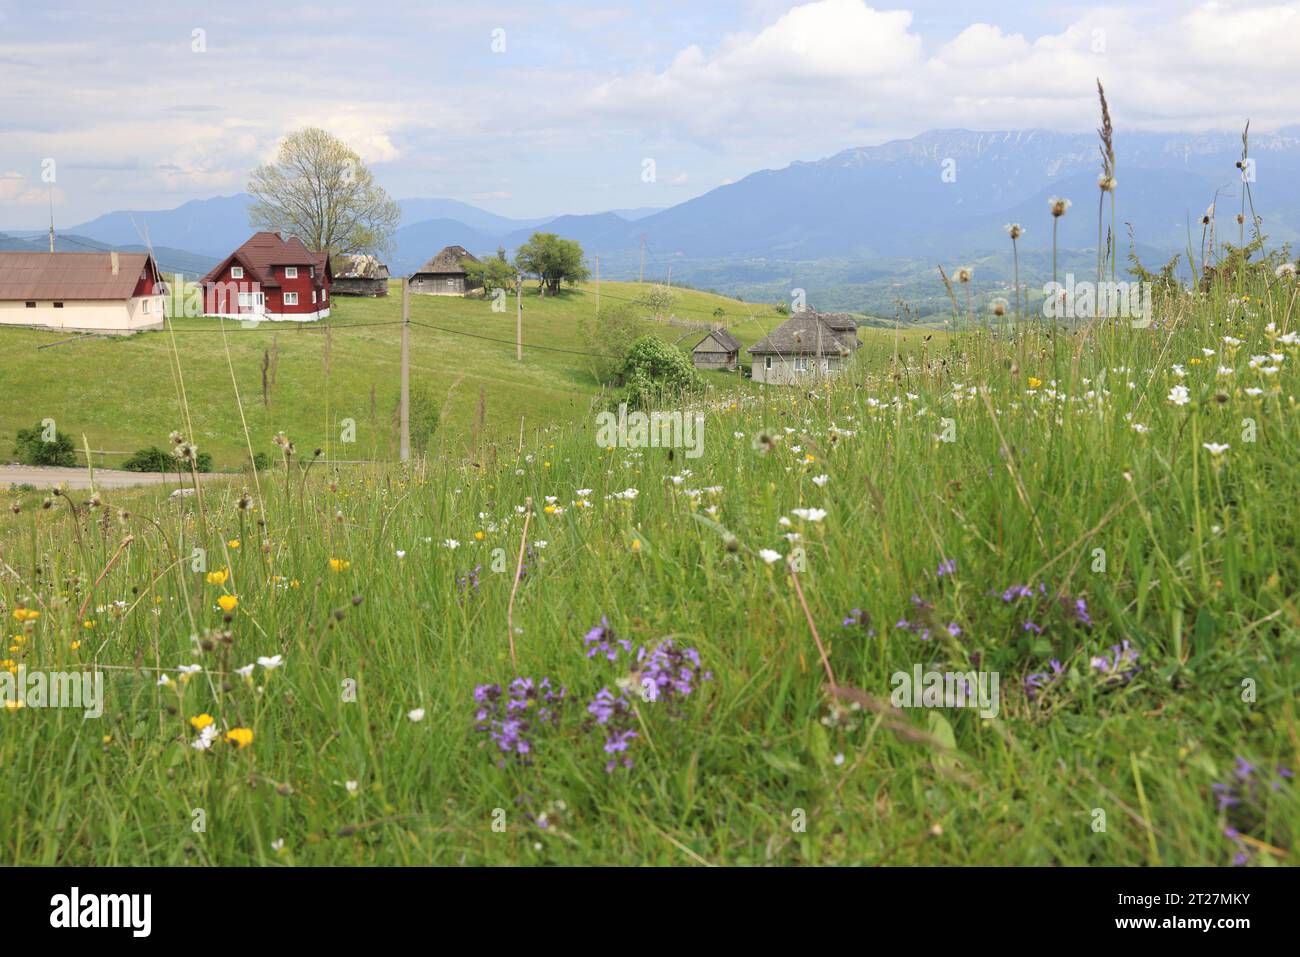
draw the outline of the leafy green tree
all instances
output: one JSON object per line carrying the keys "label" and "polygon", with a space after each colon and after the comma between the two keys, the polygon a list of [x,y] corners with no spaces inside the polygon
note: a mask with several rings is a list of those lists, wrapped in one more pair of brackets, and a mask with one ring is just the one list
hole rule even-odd
{"label": "leafy green tree", "polygon": [[251,175],[247,190],[256,200],[250,209],[251,224],[258,229],[282,230],[298,237],[310,250],[340,253],[359,253],[388,249],[401,217],[400,208],[375,181],[371,172],[345,143],[320,128],[306,128],[292,132],[283,140],[275,162],[258,167]]}
{"label": "leafy green tree", "polygon": [[578,331],[588,357],[588,364],[594,378],[599,384],[608,384],[615,381],[625,365],[627,353],[642,330],[641,321],[630,304],[618,304],[613,306],[604,305],[594,318],[583,316],[578,323]]}
{"label": "leafy green tree", "polygon": [[649,408],[655,405],[679,400],[688,395],[702,392],[705,383],[702,376],[683,352],[658,337],[646,335],[635,340],[628,351],[622,372],[623,392],[620,398],[632,408]]}
{"label": "leafy green tree", "polygon": [[516,251],[515,266],[519,272],[536,277],[539,282],[539,294],[544,296],[548,291],[552,294],[558,293],[561,283],[573,284],[589,278],[590,272],[584,262],[584,254],[578,241],[563,239],[554,233],[536,232]]}
{"label": "leafy green tree", "polygon": [[54,430],[52,423],[49,429],[40,424],[30,429],[19,429],[16,434],[16,444],[14,453],[21,464],[37,466],[56,466],[75,467],[77,463],[72,439],[64,433]]}
{"label": "leafy green tree", "polygon": [[476,262],[466,261],[464,264],[467,280],[470,284],[481,284],[486,295],[490,296],[497,289],[513,291],[517,274],[516,269],[506,260],[504,249],[500,249],[497,256]]}
{"label": "leafy green tree", "polygon": [[660,319],[665,312],[670,312],[678,297],[669,287],[663,284],[655,284],[638,296],[637,303],[652,311],[655,319]]}

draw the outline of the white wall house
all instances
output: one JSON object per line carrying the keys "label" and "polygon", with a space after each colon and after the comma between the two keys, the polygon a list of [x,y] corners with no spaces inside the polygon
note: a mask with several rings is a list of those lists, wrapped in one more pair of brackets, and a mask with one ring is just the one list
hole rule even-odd
{"label": "white wall house", "polygon": [[87,253],[0,252],[0,325],[31,326],[59,330],[123,333],[162,327],[167,289],[150,254],[142,253],[95,252]]}

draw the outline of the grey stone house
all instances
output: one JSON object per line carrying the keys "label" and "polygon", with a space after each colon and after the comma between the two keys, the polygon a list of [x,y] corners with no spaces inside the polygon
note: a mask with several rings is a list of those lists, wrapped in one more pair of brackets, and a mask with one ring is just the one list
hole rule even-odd
{"label": "grey stone house", "polygon": [[834,375],[845,366],[859,345],[856,322],[851,315],[843,313],[818,313],[806,311],[794,315],[749,349],[752,360],[752,379],[756,382],[781,385],[801,384],[822,376]]}
{"label": "grey stone house", "polygon": [[462,246],[452,245],[446,247],[430,259],[410,277],[409,287],[412,294],[461,296],[480,286],[467,280],[464,262],[480,262]]}
{"label": "grey stone house", "polygon": [[692,354],[693,363],[697,369],[721,369],[734,370],[738,367],[741,344],[727,329],[720,328],[711,331],[693,347]]}
{"label": "grey stone house", "polygon": [[372,255],[343,255],[334,260],[334,278],[330,290],[334,295],[377,297],[388,296],[389,268]]}

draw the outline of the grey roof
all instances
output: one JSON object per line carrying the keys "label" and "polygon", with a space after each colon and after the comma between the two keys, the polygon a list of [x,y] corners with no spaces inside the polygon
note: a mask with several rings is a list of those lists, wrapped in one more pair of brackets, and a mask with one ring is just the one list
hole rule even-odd
{"label": "grey roof", "polygon": [[723,347],[726,351],[730,352],[734,351],[738,352],[742,347],[741,343],[726,329],[718,329],[712,331],[696,344],[693,351],[697,351],[706,343],[711,339],[716,339]]}
{"label": "grey roof", "polygon": [[802,312],[793,316],[748,350],[751,355],[767,354],[780,355],[817,355],[819,325],[821,332],[821,356],[838,356],[852,351],[858,347],[857,324],[851,315],[843,313],[831,314],[821,314],[813,312]]}
{"label": "grey roof", "polygon": [[446,247],[430,259],[416,271],[414,275],[427,273],[436,274],[465,274],[463,263],[466,259],[475,262],[480,261],[463,247],[458,245],[451,245]]}

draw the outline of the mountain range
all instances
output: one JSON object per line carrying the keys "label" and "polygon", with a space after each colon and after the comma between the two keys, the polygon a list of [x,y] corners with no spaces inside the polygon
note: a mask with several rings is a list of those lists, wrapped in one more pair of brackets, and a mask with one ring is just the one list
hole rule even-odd
{"label": "mountain range", "polygon": [[[987,261],[991,278],[1009,272],[1010,252],[1003,224],[1018,221],[1027,228],[1019,246],[1026,261],[1033,262],[1053,247],[1048,198],[1057,195],[1073,199],[1074,207],[1057,223],[1060,248],[1078,255],[1097,248],[1098,148],[1097,136],[1038,130],[999,132],[937,130],[876,146],[848,149],[823,159],[755,173],[666,209],[647,208],[524,219],[501,216],[453,199],[401,199],[402,220],[387,259],[394,276],[410,272],[445,245],[460,244],[477,254],[512,251],[539,227],[579,241],[589,256],[600,255],[603,278],[636,278],[644,249],[646,277],[688,283],[749,296],[786,295],[790,283],[803,286],[821,307],[856,308],[852,298],[875,286],[897,289],[911,272],[965,259]],[[1240,232],[1234,217],[1252,200],[1272,245],[1300,240],[1300,126],[1250,137],[1251,196],[1245,197],[1238,168],[1243,143],[1239,134],[1128,133],[1116,136],[1118,238],[1122,258],[1132,236],[1143,255],[1164,258],[1201,245],[1201,216],[1215,202],[1218,240],[1236,243]],[[144,234],[173,261],[214,262],[248,238],[248,194],[191,201],[169,211],[112,212],[67,230],[77,240],[122,248],[139,247]],[[35,238],[18,232],[10,242]]]}

